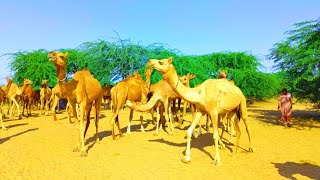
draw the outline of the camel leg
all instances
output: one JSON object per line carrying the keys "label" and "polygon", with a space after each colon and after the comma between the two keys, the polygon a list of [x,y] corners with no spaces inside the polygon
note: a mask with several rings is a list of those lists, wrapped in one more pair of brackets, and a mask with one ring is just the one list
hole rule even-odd
{"label": "camel leg", "polygon": [[180,160],[184,163],[189,163],[191,160],[190,147],[191,149],[191,140],[192,134],[196,126],[200,120],[202,118],[203,114],[202,112],[197,112],[195,115],[195,116],[191,125],[188,129],[187,132],[187,145],[185,153],[185,157]]}
{"label": "camel leg", "polygon": [[145,132],[143,124],[143,113],[142,111],[140,116],[141,128],[141,132],[144,133],[145,133]]}
{"label": "camel leg", "polygon": [[0,121],[2,129],[2,130],[6,130],[6,128],[3,123],[3,118],[2,116],[3,112],[2,114],[3,110],[2,112],[2,106],[3,106],[1,102],[0,116]]}
{"label": "camel leg", "polygon": [[124,136],[121,130],[119,120],[117,115],[116,119],[116,123],[119,133],[120,137],[123,137]]}
{"label": "camel leg", "polygon": [[159,126],[160,116],[160,111],[159,113],[160,109],[160,106],[159,106],[155,109],[157,110],[156,117],[156,130],[154,134],[154,135],[158,135]]}
{"label": "camel leg", "polygon": [[119,115],[115,113],[117,112],[112,112],[111,118],[110,123],[109,121],[111,128],[113,141],[115,139],[114,126],[116,117]]}
{"label": "camel leg", "polygon": [[219,149],[219,142],[218,125],[218,113],[216,112],[211,112],[209,115],[210,118],[212,122],[213,126],[213,136],[215,147],[215,157],[213,163],[213,164],[217,166],[221,165]]}
{"label": "camel leg", "polygon": [[28,116],[31,116],[31,108],[33,99],[31,97],[29,100],[28,109],[29,113],[28,111]]}
{"label": "camel leg", "polygon": [[86,147],[85,149],[84,142],[84,120],[86,107],[86,103],[83,102],[83,103],[79,105],[80,111],[80,116],[78,129],[79,131],[79,140],[80,140],[79,142],[80,156],[83,157],[87,156]]}
{"label": "camel leg", "polygon": [[134,110],[130,109],[130,112],[128,125],[127,130],[127,134],[131,134],[131,122],[133,118],[133,111]]}
{"label": "camel leg", "polygon": [[[54,121],[57,121],[56,110],[55,110],[57,106],[59,100],[60,99],[56,96],[53,97],[53,102],[52,106],[51,110],[52,108],[53,117]],[[73,118],[78,118],[76,116]]]}
{"label": "camel leg", "polygon": [[86,114],[86,124],[84,132],[84,138],[85,138],[88,128],[90,124],[90,114],[92,107],[92,103],[90,103],[86,105],[86,110],[85,108]]}
{"label": "camel leg", "polygon": [[164,100],[164,105],[165,117],[168,124],[170,120],[171,125],[172,128],[172,121],[170,119],[170,116],[168,111],[170,111],[169,103],[170,102],[166,100],[165,102]]}
{"label": "camel leg", "polygon": [[40,116],[44,115],[43,114],[44,102],[44,98],[40,98],[40,108],[41,106],[40,111]]}
{"label": "camel leg", "polygon": [[19,105],[14,97],[11,98],[12,103],[10,115],[10,120],[12,117],[12,116],[14,109],[15,105],[16,106],[18,110],[18,119],[19,119],[23,118],[21,117],[21,113],[20,110]]}
{"label": "camel leg", "polygon": [[250,128],[245,118],[242,118],[243,121],[246,127],[246,131],[248,135],[249,143],[249,152],[255,152],[255,148],[253,146],[251,142],[250,129]]}
{"label": "camel leg", "polygon": [[99,121],[100,111],[101,107],[101,103],[102,99],[101,99],[100,103],[99,100],[96,100],[95,103],[95,111],[96,109],[95,114],[95,119],[96,135],[96,142],[99,143],[100,141],[99,136],[98,132],[99,133],[98,129]]}
{"label": "camel leg", "polygon": [[233,152],[236,153],[237,153],[238,146],[241,133],[240,130],[238,117],[237,119],[236,115],[234,115],[234,122],[236,133],[236,141],[235,148]]}
{"label": "camel leg", "polygon": [[151,108],[150,112],[152,121],[152,124],[155,125],[156,124],[156,120],[154,116],[154,108]]}

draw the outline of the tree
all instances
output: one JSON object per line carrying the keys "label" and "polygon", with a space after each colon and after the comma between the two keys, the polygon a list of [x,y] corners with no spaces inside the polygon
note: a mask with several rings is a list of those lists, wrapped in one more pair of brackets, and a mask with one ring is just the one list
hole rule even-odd
{"label": "tree", "polygon": [[278,69],[285,72],[283,78],[285,78],[287,82],[291,82],[288,85],[290,90],[294,93],[294,95],[300,99],[306,99],[312,102],[319,104],[320,94],[320,76],[319,72],[320,62],[320,18],[316,19],[318,20],[313,20],[294,24],[294,30],[292,30],[285,32],[287,36],[285,40],[281,42],[275,44],[271,51],[269,55],[269,59],[274,61]]}

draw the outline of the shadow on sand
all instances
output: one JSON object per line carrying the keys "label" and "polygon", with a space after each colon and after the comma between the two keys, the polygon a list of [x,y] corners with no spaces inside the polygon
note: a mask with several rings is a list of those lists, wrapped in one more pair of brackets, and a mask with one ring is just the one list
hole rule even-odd
{"label": "shadow on sand", "polygon": [[[291,127],[301,130],[309,130],[313,128],[320,128],[320,113],[316,111],[298,110],[293,110],[292,112],[292,116],[293,126]],[[259,120],[263,123],[267,125],[278,125],[278,124],[280,117],[280,112],[275,110],[263,110],[251,109],[250,111],[257,114],[252,116],[250,116]]]}
{"label": "shadow on sand", "polygon": [[[195,139],[193,139],[191,144],[191,148],[196,148],[203,152],[207,155],[213,160],[214,160],[212,153],[209,152],[204,149],[206,147],[211,146],[215,143],[213,143],[213,138],[212,133],[208,133],[200,135]],[[171,142],[166,140],[162,138],[160,139],[149,140],[149,142],[157,142],[166,144],[171,146],[182,147],[186,147],[186,142],[180,143]],[[182,153],[184,156],[185,150]]]}
{"label": "shadow on sand", "polygon": [[34,129],[29,129],[24,131],[10,136],[5,138],[1,138],[0,140],[0,144],[2,144],[7,141],[14,137],[27,133],[33,131],[40,129],[38,128],[32,128]]}
{"label": "shadow on sand", "polygon": [[298,179],[294,177],[294,175],[299,174],[303,176],[307,177],[311,179],[320,179],[320,166],[312,164],[305,162],[299,163],[293,162],[277,163],[271,163],[278,169],[278,173],[282,176],[289,179],[294,179],[294,180]]}

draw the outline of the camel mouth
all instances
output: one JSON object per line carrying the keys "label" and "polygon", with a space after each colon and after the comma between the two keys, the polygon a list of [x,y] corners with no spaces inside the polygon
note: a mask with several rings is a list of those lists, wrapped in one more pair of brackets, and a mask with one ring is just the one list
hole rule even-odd
{"label": "camel mouth", "polygon": [[57,58],[53,57],[48,57],[49,61],[56,61]]}

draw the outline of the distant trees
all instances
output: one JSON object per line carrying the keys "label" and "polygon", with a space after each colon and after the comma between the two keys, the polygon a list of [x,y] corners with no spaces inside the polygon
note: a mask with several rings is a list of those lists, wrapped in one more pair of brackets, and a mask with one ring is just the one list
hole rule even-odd
{"label": "distant trees", "polygon": [[294,24],[294,29],[286,32],[285,34],[287,35],[286,39],[280,42],[275,44],[270,53],[269,58],[275,62],[277,67],[281,70],[283,75],[282,77],[288,84],[290,90],[294,93],[296,97],[310,100],[315,103],[320,103],[320,76],[319,72],[320,64],[320,18],[316,19],[318,20],[313,20]]}
{"label": "distant trees", "polygon": [[[236,85],[241,88],[246,97],[258,99],[265,99],[273,97],[278,94],[281,88],[281,78],[275,74],[263,73],[258,70],[260,65],[259,60],[254,56],[248,53],[242,52],[221,52],[198,56],[188,56],[182,55],[179,51],[170,49],[161,44],[154,44],[146,46],[131,43],[129,40],[124,40],[118,39],[118,41],[110,42],[104,40],[100,40],[93,42],[88,42],[81,44],[77,49],[61,49],[58,51],[68,52],[67,69],[67,77],[71,78],[76,71],[87,67],[98,80],[102,84],[112,84],[124,78],[135,71],[137,71],[144,76],[145,65],[148,60],[152,58],[161,59],[171,57],[174,59],[173,63],[177,70],[178,74],[183,75],[190,73],[194,74],[198,77],[190,83],[192,87],[210,78],[217,78],[219,70],[228,70],[228,79],[234,80]],[[42,80],[49,79],[49,86],[53,86],[57,84],[56,69],[47,58],[48,51],[42,49],[29,52],[18,52],[10,54],[12,60],[10,65],[11,69],[14,73],[14,81],[21,84],[24,78],[32,79],[35,89],[39,89]],[[155,83],[161,79],[161,74],[155,71],[152,76],[152,83]]]}

